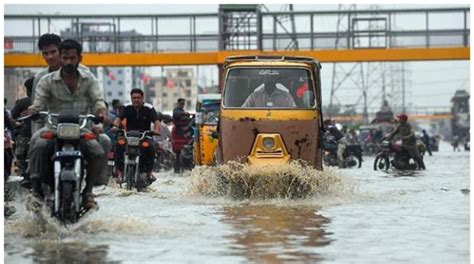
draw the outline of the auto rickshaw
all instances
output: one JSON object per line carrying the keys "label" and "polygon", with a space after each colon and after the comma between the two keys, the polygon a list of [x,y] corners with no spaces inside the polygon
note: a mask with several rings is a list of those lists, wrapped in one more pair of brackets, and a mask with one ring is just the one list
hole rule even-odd
{"label": "auto rickshaw", "polygon": [[218,143],[218,139],[214,138],[212,134],[217,131],[217,126],[219,115],[220,104],[221,98],[221,94],[200,94],[197,99],[196,108],[196,130],[194,144],[194,165],[214,165],[214,153]]}
{"label": "auto rickshaw", "polygon": [[304,57],[270,56],[238,56],[226,58],[224,66],[224,82],[218,131],[219,143],[216,152],[216,163],[221,164],[233,160],[245,160],[252,165],[266,165],[287,163],[292,160],[301,160],[322,171],[322,123],[321,104],[320,63],[312,58]]}

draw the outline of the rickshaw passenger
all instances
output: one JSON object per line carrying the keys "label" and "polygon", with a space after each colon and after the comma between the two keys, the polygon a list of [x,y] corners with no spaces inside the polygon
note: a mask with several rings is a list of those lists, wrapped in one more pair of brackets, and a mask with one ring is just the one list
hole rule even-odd
{"label": "rickshaw passenger", "polygon": [[264,83],[255,89],[253,93],[249,95],[242,106],[243,107],[296,107],[296,103],[286,87],[279,83],[277,83],[271,78],[267,77]]}

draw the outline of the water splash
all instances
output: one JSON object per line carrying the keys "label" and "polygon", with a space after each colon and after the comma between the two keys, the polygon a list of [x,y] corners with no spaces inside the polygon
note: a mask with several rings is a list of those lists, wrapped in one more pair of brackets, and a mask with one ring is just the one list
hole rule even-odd
{"label": "water splash", "polygon": [[96,219],[84,222],[80,222],[78,226],[74,229],[76,231],[88,234],[95,234],[100,232],[113,233],[119,232],[122,234],[130,234],[143,235],[153,233],[156,231],[153,226],[149,223],[138,218],[132,217],[127,217],[120,219]]}
{"label": "water splash", "polygon": [[55,218],[51,217],[50,210],[43,206],[35,212],[26,212],[26,210],[20,207],[19,214],[16,219],[10,220],[5,222],[5,236],[10,235],[20,235],[26,238],[32,238],[45,237],[49,239],[59,239],[67,236],[71,233],[67,228],[59,223]]}
{"label": "water splash", "polygon": [[190,173],[190,178],[188,182],[188,193],[215,197],[218,196],[226,196],[235,199],[259,199],[290,198],[305,198],[320,194],[322,195],[340,192],[343,188],[341,177],[332,170],[319,171],[301,161],[293,161],[288,164],[263,166],[253,166],[243,163],[231,161],[219,167],[211,167],[205,166],[195,167]]}

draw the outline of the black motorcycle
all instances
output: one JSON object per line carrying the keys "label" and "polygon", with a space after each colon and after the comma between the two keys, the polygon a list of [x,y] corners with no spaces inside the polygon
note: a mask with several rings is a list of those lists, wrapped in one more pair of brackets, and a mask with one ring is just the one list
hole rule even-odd
{"label": "black motorcycle", "polygon": [[399,144],[390,142],[385,140],[380,145],[382,150],[376,157],[374,163],[374,170],[388,170],[389,168],[393,168],[400,171],[407,170],[418,170],[418,164],[411,159],[407,151]]}
{"label": "black motorcycle", "polygon": [[173,152],[170,140],[167,139],[162,136],[155,136],[153,140],[156,144],[156,153],[154,165],[154,172],[158,172],[161,170],[167,171],[172,169],[175,156],[174,152]]}
{"label": "black motorcycle", "polygon": [[[41,134],[42,138],[54,141],[54,155],[52,158],[54,170],[54,185],[51,187],[43,183],[43,192],[45,196],[46,205],[51,209],[52,215],[64,224],[77,222],[87,211],[83,206],[81,197],[82,185],[86,171],[85,160],[80,148],[80,144],[81,140],[92,140],[98,138],[93,132],[86,132],[82,129],[85,128],[89,121],[100,122],[100,118],[93,115],[55,114],[51,114],[47,112],[39,112],[38,114],[26,116],[18,119],[20,121],[31,118],[46,117],[48,124],[56,131],[46,131]],[[52,122],[54,117],[57,122]]]}
{"label": "black motorcycle", "polygon": [[[344,168],[353,168],[355,167],[360,168],[362,164],[363,159],[362,158],[362,149],[360,145],[356,144],[347,144],[343,156],[344,160],[343,162]],[[337,142],[333,139],[325,140],[323,146],[324,154],[323,161],[326,166],[338,166],[337,151]]]}
{"label": "black motorcycle", "polygon": [[123,173],[127,191],[136,188],[138,192],[143,190],[152,183],[147,180],[147,174],[144,170],[140,164],[141,148],[150,148],[154,146],[148,144],[150,142],[143,140],[147,137],[153,136],[154,132],[152,131],[138,132],[140,131],[131,131],[119,130],[117,136],[118,139],[117,144],[121,145],[125,145],[124,162],[124,169]]}
{"label": "black motorcycle", "polygon": [[[179,163],[182,170],[192,170],[194,167],[193,151],[194,149],[194,139],[196,127],[195,120],[195,114],[190,114],[186,121],[180,122],[180,133],[181,137],[176,139],[182,141],[186,141],[180,152],[179,157]],[[175,121],[175,128],[178,127]]]}
{"label": "black motorcycle", "polygon": [[183,170],[192,170],[194,167],[194,158],[193,160],[194,155],[193,150],[194,152],[194,139],[191,139],[183,148],[181,151],[180,158],[180,163]]}

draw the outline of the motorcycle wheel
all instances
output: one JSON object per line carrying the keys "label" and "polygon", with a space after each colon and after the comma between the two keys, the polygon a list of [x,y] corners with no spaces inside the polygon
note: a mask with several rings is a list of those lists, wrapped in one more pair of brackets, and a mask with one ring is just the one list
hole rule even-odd
{"label": "motorcycle wheel", "polygon": [[382,155],[378,155],[375,160],[374,163],[374,170],[388,170],[390,166],[389,158]]}
{"label": "motorcycle wheel", "polygon": [[163,161],[162,165],[165,171],[168,171],[172,169],[173,167],[174,155],[173,155],[170,153],[166,153],[166,156]]}
{"label": "motorcycle wheel", "polygon": [[362,161],[361,158],[356,156],[357,155],[350,154],[344,159],[345,165],[346,163],[346,168],[352,168],[354,167],[361,168]]}
{"label": "motorcycle wheel", "polygon": [[126,189],[129,190],[133,190],[131,189],[135,187],[135,178],[134,176],[136,168],[136,165],[132,164],[128,164],[130,165],[127,165],[127,169],[126,182],[127,186]]}
{"label": "motorcycle wheel", "polygon": [[161,169],[162,159],[161,157],[157,155],[155,158],[153,169],[153,172],[159,172]]}
{"label": "motorcycle wheel", "polygon": [[358,168],[361,168],[362,164],[362,157],[361,156],[357,156],[358,164]]}
{"label": "motorcycle wheel", "polygon": [[74,201],[73,194],[73,183],[69,182],[64,182],[61,184],[60,203],[58,215],[59,220],[63,223],[73,223],[77,222],[77,217],[78,217],[75,211]]}
{"label": "motorcycle wheel", "polygon": [[143,191],[146,187],[148,185],[146,179],[146,173],[137,173],[137,177],[135,186],[138,192]]}

